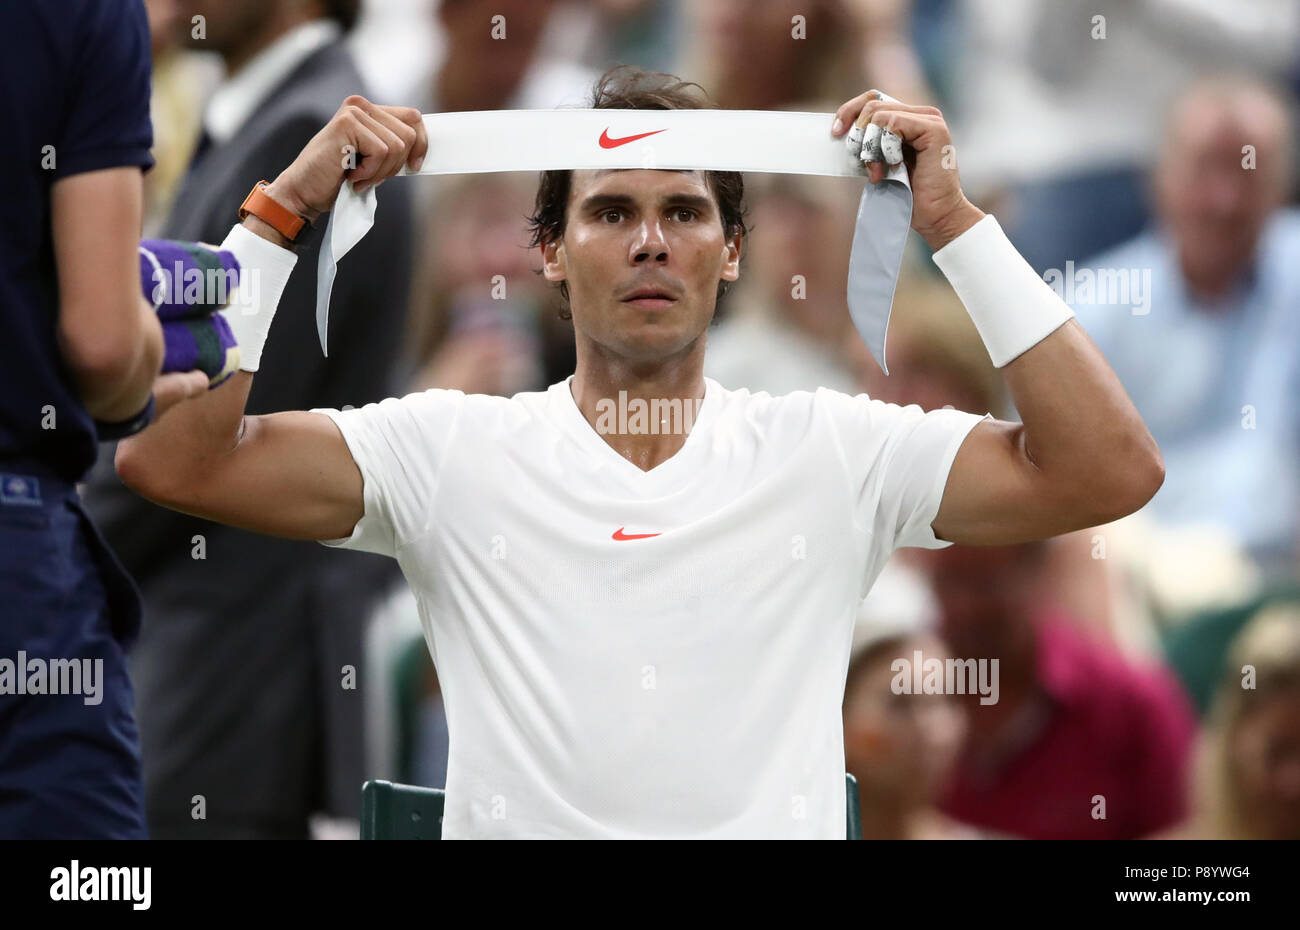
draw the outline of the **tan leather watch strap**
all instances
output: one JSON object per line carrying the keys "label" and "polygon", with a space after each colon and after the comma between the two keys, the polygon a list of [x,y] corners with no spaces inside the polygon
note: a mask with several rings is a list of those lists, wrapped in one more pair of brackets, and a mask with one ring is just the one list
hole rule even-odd
{"label": "tan leather watch strap", "polygon": [[272,198],[265,190],[269,183],[264,179],[255,185],[241,206],[238,216],[241,221],[251,214],[265,222],[291,242],[295,240],[307,223],[306,219],[296,214]]}

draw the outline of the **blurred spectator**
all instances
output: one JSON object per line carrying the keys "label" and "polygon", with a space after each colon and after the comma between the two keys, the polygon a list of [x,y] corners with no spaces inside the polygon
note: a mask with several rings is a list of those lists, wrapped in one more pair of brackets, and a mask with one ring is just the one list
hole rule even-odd
{"label": "blurred spectator", "polygon": [[1257,614],[1235,640],[1229,652],[1198,759],[1196,816],[1184,828],[1169,835],[1202,839],[1263,839],[1300,840],[1300,601],[1268,606]]}
{"label": "blurred spectator", "polygon": [[534,271],[538,257],[529,247],[525,223],[535,192],[535,175],[513,173],[438,179],[425,240],[429,243],[418,265],[413,286],[409,367],[413,368],[409,391],[435,387],[506,396],[522,391],[542,389],[572,373],[575,363],[572,325],[559,317],[557,296]]}
{"label": "blurred spectator", "polygon": [[372,99],[379,104],[414,106],[426,113],[432,109],[432,81],[446,53],[446,38],[438,23],[436,12],[439,0],[363,0],[361,16],[348,38],[348,44],[362,78],[373,94]]}
{"label": "blurred spectator", "polygon": [[178,0],[145,0],[150,30],[153,62],[150,114],[155,133],[153,152],[155,168],[145,176],[145,214],[142,231],[145,237],[156,237],[167,217],[174,196],[185,174],[201,130],[202,104],[219,81],[221,69],[218,60],[180,48],[181,32],[192,28],[192,24],[180,22]]}
{"label": "blurred spectator", "polygon": [[706,0],[688,4],[689,34],[694,40],[681,66],[682,72],[701,84],[722,107],[736,109],[781,109],[812,98],[835,98],[837,104],[868,89],[864,64],[862,27],[856,12],[841,0]]}
{"label": "blurred spectator", "polygon": [[847,313],[846,279],[859,187],[839,179],[781,175],[770,178],[750,174],[745,181],[758,184],[752,212],[753,233],[743,245],[742,274],[736,291],[725,300],[725,316],[708,334],[709,345],[705,363],[705,373],[730,389],[747,388],[776,395],[823,386],[847,393],[858,393],[850,364],[860,340]]}
{"label": "blurred spectator", "polygon": [[978,693],[963,696],[970,730],[943,811],[965,823],[1003,833],[1039,839],[1121,839],[1142,837],[1180,821],[1186,815],[1186,772],[1194,722],[1186,698],[1165,670],[1135,666],[1110,647],[1079,629],[1078,622],[1043,604],[1041,576],[1045,544],[1006,547],[952,547],[922,553],[941,611],[940,633],[958,659],[996,660],[997,701],[984,705]]}
{"label": "blurred spectator", "polygon": [[1245,598],[1192,612],[1187,616],[1179,618],[1182,622],[1165,632],[1162,645],[1168,663],[1182,683],[1202,720],[1207,717],[1223,676],[1224,660],[1236,638],[1252,619],[1274,604],[1300,602],[1300,584],[1288,582],[1265,588]]}
{"label": "blurred spectator", "polygon": [[682,9],[685,0],[594,0],[594,5],[600,14],[599,32],[605,36],[597,52],[588,55],[587,63],[601,71],[618,64],[634,64],[646,69],[673,72],[680,62],[680,49],[686,41],[685,18]]}
{"label": "blurred spectator", "polygon": [[[998,419],[1016,419],[1001,373],[993,366],[971,318],[947,283],[931,277],[905,273],[900,283],[889,328],[887,350],[891,373],[887,378],[858,338],[850,344],[857,376],[869,395],[899,405],[916,403],[927,411],[949,406],[974,413],[989,413]],[[1098,550],[1097,529],[1087,529],[1054,538],[1045,543],[1041,568],[1042,590],[1056,608],[1131,655],[1157,655],[1160,645],[1149,603],[1128,583],[1127,564]],[[890,564],[910,565],[914,554],[909,549],[896,554]]]}
{"label": "blurred spectator", "polygon": [[1160,225],[1130,242],[1090,261],[1085,269],[1066,268],[1058,283],[1122,382],[1162,450],[1167,470],[1166,481],[1145,512],[1176,529],[1204,524],[1230,532],[1271,576],[1293,574],[1300,531],[1300,313],[1300,213],[1281,208],[1291,184],[1293,156],[1288,102],[1257,83],[1222,76],[1196,85],[1174,105],[1154,183]]}
{"label": "blurred spectator", "polygon": [[952,695],[900,693],[893,685],[896,677],[895,662],[912,663],[915,653],[941,661],[949,657],[947,647],[915,615],[902,624],[888,625],[864,614],[860,619],[846,682],[844,713],[846,767],[858,780],[864,839],[916,839],[975,838],[978,833],[947,818],[936,808],[965,735],[964,713]]}
{"label": "blurred spectator", "polygon": [[601,72],[577,59],[596,21],[592,8],[548,0],[440,0],[436,13],[443,38],[444,57],[436,73],[433,97],[434,110],[448,111],[548,108],[585,105],[590,86]]}
{"label": "blurred spectator", "polygon": [[1300,51],[1300,6],[1292,0],[1259,0],[1248,4],[1198,0],[964,0],[955,8],[963,29],[961,78],[950,85],[959,93],[945,113],[953,118],[963,181],[977,203],[990,204],[990,194],[999,188],[1009,194],[997,215],[1018,249],[1039,272],[1085,258],[1137,234],[1148,216],[1143,179],[1159,148],[1157,126],[1177,92],[1197,75],[1238,68],[1279,79],[1291,69]]}
{"label": "blurred spectator", "polygon": [[[306,837],[313,812],[357,818],[363,766],[362,700],[346,669],[361,669],[364,625],[374,602],[398,576],[393,562],[235,530],[155,506],[130,493],[115,476],[112,453],[103,456],[86,492],[87,502],[143,592],[145,625],[131,662],[137,688],[150,832],[155,837]],[[356,16],[356,0],[228,0],[220,5],[184,0],[179,17],[187,44],[219,52],[229,72],[203,115],[204,136],[162,234],[180,239],[221,242],[235,222],[237,209],[258,179],[275,179],[350,94],[367,92],[340,38]],[[389,376],[404,320],[409,272],[410,211],[407,193],[396,183],[385,187],[375,228],[340,266],[332,294],[330,358],[321,357],[315,327],[315,267],[321,231],[308,232],[248,401],[249,413],[368,403],[392,394]],[[204,797],[204,817],[196,816],[194,796]]]}
{"label": "blurred spectator", "polygon": [[865,87],[878,88],[911,105],[932,104],[939,98],[932,87],[946,77],[941,67],[934,67],[934,60],[955,57],[945,45],[953,44],[953,30],[946,14],[950,0],[842,0],[858,26],[860,38],[855,44],[864,67]]}
{"label": "blurred spectator", "polygon": [[891,374],[886,377],[859,338],[853,347],[853,369],[863,388],[874,397],[896,404],[917,404],[927,411],[947,406],[973,413],[989,413],[998,418],[1007,418],[1014,414],[1001,373],[994,368],[973,321],[947,282],[930,277],[906,273],[900,278],[886,340],[886,352]]}

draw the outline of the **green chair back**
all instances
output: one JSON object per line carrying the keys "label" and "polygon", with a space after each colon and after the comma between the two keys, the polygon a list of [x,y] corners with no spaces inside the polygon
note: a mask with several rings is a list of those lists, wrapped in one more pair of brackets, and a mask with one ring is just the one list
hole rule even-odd
{"label": "green chair back", "polygon": [[[367,780],[362,789],[361,840],[440,840],[445,804],[445,790],[400,784],[382,780]],[[852,774],[846,774],[847,820],[847,840],[862,840],[860,805],[857,781]]]}

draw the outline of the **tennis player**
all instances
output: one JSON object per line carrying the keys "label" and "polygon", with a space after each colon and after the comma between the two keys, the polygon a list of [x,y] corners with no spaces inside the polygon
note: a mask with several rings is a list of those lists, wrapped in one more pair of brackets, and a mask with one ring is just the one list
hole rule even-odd
{"label": "tennis player", "polygon": [[[243,409],[276,306],[266,283],[256,313],[232,312],[245,364],[231,384],[168,412],[152,429],[119,445],[115,466],[129,487],[164,506],[263,533],[396,557],[416,597],[443,693],[451,731],[444,837],[845,837],[845,791],[841,707],[855,611],[892,552],[901,547],[1000,544],[1043,538],[1120,518],[1146,504],[1164,480],[1161,455],[1113,371],[1069,311],[1011,247],[995,221],[967,201],[951,163],[949,131],[938,109],[888,102],[869,91],[840,106],[828,139],[871,122],[900,134],[913,158],[914,228],[929,244],[1001,367],[1023,424],[952,410],[924,411],[826,390],[777,397],[728,389],[702,375],[709,326],[720,287],[738,278],[744,229],[739,175],[667,170],[586,170],[543,174],[533,225],[546,275],[570,301],[577,351],[576,372],[545,391],[506,398],[435,389],[354,409],[246,415]],[[270,281],[287,275],[298,230],[330,207],[345,177],[362,190],[423,161],[428,144],[418,112],[352,97],[278,178],[245,204],[251,211],[223,245]],[[702,106],[684,86],[664,76],[626,73],[598,84],[594,106],[657,109]],[[619,416],[610,412],[635,403],[660,414]],[[362,157],[350,174],[339,154],[349,146]]]}

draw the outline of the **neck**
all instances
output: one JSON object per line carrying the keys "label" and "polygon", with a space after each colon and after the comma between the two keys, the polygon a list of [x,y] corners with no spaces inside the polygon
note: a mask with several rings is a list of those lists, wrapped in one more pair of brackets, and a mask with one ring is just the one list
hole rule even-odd
{"label": "neck", "polygon": [[1249,277],[1255,265],[1255,249],[1253,245],[1248,252],[1244,252],[1233,261],[1205,262],[1180,250],[1178,254],[1178,262],[1186,288],[1191,295],[1203,302],[1212,305],[1231,296],[1236,288]]}
{"label": "neck", "polygon": [[[584,417],[610,446],[643,470],[653,469],[682,448],[705,394],[702,357],[706,337],[702,336],[672,359],[636,361],[614,356],[598,345],[579,339],[577,365],[571,388],[573,396]],[[625,405],[626,415],[619,410]]]}

